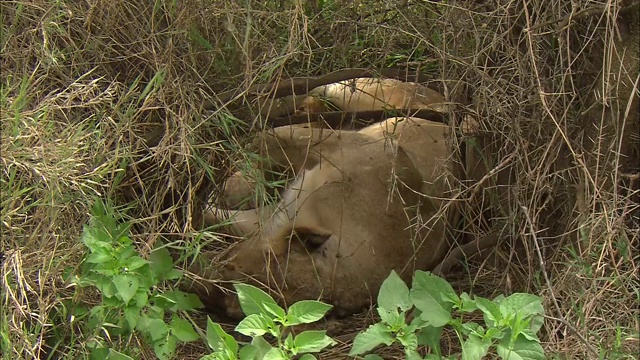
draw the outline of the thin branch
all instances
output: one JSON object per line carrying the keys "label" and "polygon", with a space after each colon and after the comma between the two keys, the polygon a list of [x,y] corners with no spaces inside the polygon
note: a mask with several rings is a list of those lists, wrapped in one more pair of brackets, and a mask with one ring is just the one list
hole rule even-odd
{"label": "thin branch", "polygon": [[527,207],[523,205],[521,208],[525,216],[527,224],[530,229],[531,234],[535,247],[541,269],[553,303],[562,323],[566,325],[571,331],[577,335],[580,340],[584,343],[588,350],[597,356],[598,354],[597,350],[582,336],[583,335],[565,319],[555,296],[552,285],[545,267],[545,262],[540,249],[534,226]]}
{"label": "thin branch", "polygon": [[[555,28],[555,32],[560,32],[566,28],[571,22],[577,20],[581,18],[586,17],[603,14],[603,13],[609,5],[605,4],[606,5],[602,5],[592,6],[572,13],[562,18],[558,19],[550,20],[524,29],[525,32],[531,32],[538,29],[546,27],[551,25],[558,24]],[[640,5],[640,1],[636,1],[623,5],[618,12],[623,13],[628,11],[635,6]]]}

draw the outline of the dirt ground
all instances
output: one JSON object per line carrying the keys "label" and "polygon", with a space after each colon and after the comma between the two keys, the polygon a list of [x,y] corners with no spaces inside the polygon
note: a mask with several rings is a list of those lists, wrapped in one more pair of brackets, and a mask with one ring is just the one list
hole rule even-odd
{"label": "dirt ground", "polygon": [[[604,2],[584,0],[397,2],[359,0],[353,1],[118,1],[15,1],[1,2],[0,108],[2,176],[0,185],[2,277],[0,339],[3,359],[86,357],[88,336],[70,319],[70,303],[97,304],[99,294],[67,285],[66,272],[78,270],[86,249],[79,240],[95,197],[108,198],[132,225],[132,237],[143,255],[159,240],[167,242],[183,268],[198,254],[225,248],[222,235],[202,230],[202,210],[209,195],[217,191],[233,164],[251,159],[241,150],[249,132],[265,125],[250,87],[293,77],[320,76],[343,68],[398,69],[442,92],[455,106],[452,124],[470,115],[479,120],[480,135],[460,139],[452,158],[472,164],[457,169],[454,198],[462,199],[462,222],[452,234],[461,241],[496,233],[502,239],[497,246],[453,269],[447,276],[457,290],[489,297],[523,291],[543,296],[547,316],[540,336],[549,359],[636,359],[640,351],[639,294],[640,234],[639,2],[628,0]],[[338,334],[354,333],[374,321],[374,311],[366,311],[336,324]],[[139,347],[141,358],[155,358],[136,336],[125,339],[111,339],[113,348]],[[180,346],[178,358],[198,358],[208,352],[204,341]],[[323,355],[326,359],[344,358],[351,344],[346,341]],[[456,352],[452,334],[444,334],[443,348]],[[192,317],[197,326],[206,329],[206,313]],[[402,352],[390,348],[384,358],[402,358]]]}

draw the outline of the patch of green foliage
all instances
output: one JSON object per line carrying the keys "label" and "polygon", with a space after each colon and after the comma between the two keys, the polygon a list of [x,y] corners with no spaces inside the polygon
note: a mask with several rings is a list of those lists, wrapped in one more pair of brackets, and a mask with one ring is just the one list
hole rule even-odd
{"label": "patch of green foliage", "polygon": [[[362,355],[381,345],[403,344],[406,359],[458,359],[461,354],[454,354],[444,358],[440,349],[440,339],[445,326],[452,326],[462,346],[461,360],[483,359],[493,346],[501,359],[536,360],[545,358],[537,334],[543,323],[543,309],[540,297],[530,294],[516,293],[507,297],[499,296],[492,301],[475,295],[473,299],[465,292],[458,296],[447,281],[427,272],[417,271],[414,276],[412,288],[408,288],[404,281],[394,272],[385,280],[378,294],[378,311],[381,321],[371,326],[355,338],[350,355]],[[485,327],[473,322],[463,322],[463,315],[471,313],[478,310],[483,312]],[[420,345],[427,345],[432,352],[424,357],[417,351]],[[379,355],[370,354],[364,357],[368,360],[382,359]],[[407,317],[411,313],[414,319],[407,323]]]}
{"label": "patch of green foliage", "polygon": [[125,222],[118,222],[111,211],[100,199],[94,203],[89,224],[85,225],[81,240],[89,251],[83,260],[80,273],[72,277],[72,283],[81,288],[89,287],[97,289],[101,295],[101,302],[89,309],[77,304],[74,316],[87,336],[92,358],[113,358],[124,359],[136,354],[119,353],[108,344],[129,337],[135,332],[139,332],[153,348],[157,357],[161,359],[171,358],[175,351],[178,341],[189,342],[200,338],[190,322],[180,317],[178,313],[204,307],[197,296],[176,290],[162,291],[160,285],[165,281],[175,281],[181,277],[182,273],[174,267],[173,260],[165,247],[158,247],[152,251],[148,260],[141,257],[136,250],[129,236],[129,224]]}
{"label": "patch of green foliage", "polygon": [[[329,346],[335,345],[335,341],[326,335],[326,331],[307,330],[295,335],[284,331],[289,327],[297,325],[313,323],[323,318],[332,306],[318,301],[310,300],[300,301],[290,306],[287,311],[280,307],[271,296],[254,286],[243,284],[233,284],[238,294],[240,305],[246,317],[236,326],[235,330],[243,335],[252,337],[251,343],[240,347],[237,341],[223,330],[219,324],[213,323],[209,318],[207,326],[207,342],[213,353],[203,357],[204,360],[261,359],[291,359],[300,354],[304,354],[298,359],[303,360],[316,359],[312,353],[316,353]],[[264,335],[269,335],[276,339],[276,346],[272,346],[264,339]]]}
{"label": "patch of green foliage", "polygon": [[[477,296],[471,297],[463,292],[459,297],[447,281],[428,272],[416,271],[411,290],[396,273],[392,272],[382,285],[378,295],[378,313],[382,320],[356,336],[349,356],[358,356],[369,352],[381,345],[389,346],[398,342],[404,347],[406,359],[410,360],[461,359],[466,360],[483,359],[493,347],[501,359],[536,360],[545,359],[537,334],[543,323],[544,311],[540,297],[530,294],[516,293],[507,297],[501,296],[491,300]],[[229,360],[290,359],[300,354],[305,354],[299,359],[316,359],[312,354],[336,343],[322,331],[305,331],[295,336],[290,333],[285,337],[287,327],[316,322],[324,316],[331,306],[317,301],[301,301],[293,305],[285,312],[267,293],[251,285],[235,284],[241,307],[247,317],[236,326],[235,331],[252,338],[252,342],[240,347],[237,341],[217,324],[209,320],[207,327],[207,341],[213,352],[201,359]],[[440,347],[440,339],[445,326],[452,326],[462,345],[462,353],[443,356]],[[484,316],[485,327],[473,322],[464,322],[463,315],[481,310]],[[430,354],[423,357],[418,350],[421,345],[431,348]],[[276,339],[276,346],[272,346],[263,338],[267,334]],[[364,359],[370,360],[383,359],[375,354],[367,354]],[[414,319],[407,324],[408,314]]]}

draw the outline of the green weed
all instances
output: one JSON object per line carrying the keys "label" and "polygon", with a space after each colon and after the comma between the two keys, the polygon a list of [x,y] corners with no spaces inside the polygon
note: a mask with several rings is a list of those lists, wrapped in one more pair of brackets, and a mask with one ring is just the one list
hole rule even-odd
{"label": "green weed", "polygon": [[[507,297],[499,296],[492,301],[475,295],[473,299],[465,292],[458,296],[448,282],[427,272],[417,271],[414,276],[411,291],[394,271],[385,281],[378,295],[378,313],[382,321],[374,324],[355,338],[350,355],[360,355],[369,352],[378,346],[399,343],[404,347],[406,359],[445,359],[440,349],[440,338],[445,326],[452,326],[462,346],[461,358],[466,360],[481,359],[494,347],[501,359],[544,359],[544,353],[537,334],[542,325],[544,311],[539,296],[517,293]],[[473,322],[464,322],[463,315],[477,310],[483,311],[485,327]],[[427,345],[432,352],[424,357],[417,351],[420,345]],[[364,357],[369,360],[383,359],[377,355],[371,354]],[[407,324],[407,316],[413,309],[413,320]],[[460,354],[454,354],[445,358],[457,359]]]}
{"label": "green weed", "polygon": [[[237,341],[223,330],[219,324],[214,323],[209,319],[207,325],[207,342],[213,353],[205,356],[201,359],[231,360],[236,359],[292,359],[299,354],[303,354],[299,359],[303,360],[316,359],[311,353],[316,353],[335,344],[334,340],[327,336],[325,331],[307,330],[294,336],[290,333],[285,337],[287,327],[316,322],[325,316],[332,306],[313,300],[304,300],[291,305],[287,311],[280,307],[273,298],[263,291],[253,286],[244,284],[235,284],[242,310],[247,317],[236,326],[235,330],[243,335],[253,337],[251,343],[244,345],[240,348]],[[276,346],[272,346],[264,339],[264,335],[272,335],[276,340]]]}
{"label": "green weed", "polygon": [[87,332],[91,334],[89,345],[92,356],[103,358],[116,354],[121,357],[127,358],[129,354],[121,353],[110,347],[109,343],[119,338],[125,338],[137,331],[141,333],[154,350],[157,357],[161,359],[171,358],[179,341],[188,342],[200,339],[191,323],[177,315],[181,312],[203,307],[202,302],[194,295],[175,290],[161,292],[159,285],[164,281],[176,281],[183,275],[180,271],[174,268],[173,260],[165,247],[158,247],[152,251],[148,260],[141,258],[129,237],[129,223],[119,223],[102,201],[97,200],[92,209],[92,217],[82,234],[82,241],[89,251],[82,263],[80,274],[72,277],[72,282],[81,288],[88,287],[96,288],[101,293],[101,302],[89,309],[77,306],[75,315]]}

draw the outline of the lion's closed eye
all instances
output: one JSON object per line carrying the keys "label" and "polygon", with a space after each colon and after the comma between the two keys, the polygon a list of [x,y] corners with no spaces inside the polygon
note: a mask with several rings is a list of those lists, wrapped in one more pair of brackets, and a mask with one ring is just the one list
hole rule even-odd
{"label": "lion's closed eye", "polygon": [[293,249],[299,247],[299,250],[310,252],[314,252],[327,241],[330,239],[331,235],[330,233],[316,231],[308,229],[296,229],[291,236],[291,245]]}

